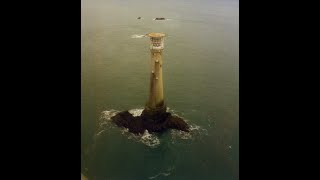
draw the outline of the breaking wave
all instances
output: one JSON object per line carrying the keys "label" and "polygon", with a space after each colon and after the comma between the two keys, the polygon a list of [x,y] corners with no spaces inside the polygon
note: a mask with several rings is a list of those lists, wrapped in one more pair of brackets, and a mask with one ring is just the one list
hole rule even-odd
{"label": "breaking wave", "polygon": [[[186,132],[178,130],[172,129],[170,131],[171,141],[173,144],[178,141],[181,140],[194,140],[208,134],[208,131],[202,127],[191,123],[186,120],[190,127],[190,132]],[[161,144],[161,140],[157,135],[157,133],[149,133],[146,129],[143,134],[136,134],[130,133],[128,129],[126,128],[120,128],[120,133],[129,139],[143,144],[151,148],[155,148],[159,146]],[[95,136],[98,137],[112,129],[113,129],[117,128],[115,124],[111,122],[111,117],[115,116],[120,111],[112,109],[111,110],[107,110],[102,112],[99,121],[99,125],[97,130]],[[139,116],[142,114],[143,108],[135,108],[137,109],[132,109],[127,112],[131,113],[134,116]],[[174,115],[179,116],[184,113],[182,113],[178,112],[167,107],[167,111],[172,113]]]}

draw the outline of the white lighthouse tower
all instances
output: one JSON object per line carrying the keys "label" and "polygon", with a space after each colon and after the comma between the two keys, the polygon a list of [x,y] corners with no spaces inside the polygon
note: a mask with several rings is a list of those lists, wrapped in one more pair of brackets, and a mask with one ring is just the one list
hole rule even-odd
{"label": "white lighthouse tower", "polygon": [[151,43],[150,47],[151,57],[150,79],[150,86],[149,99],[147,103],[146,104],[145,109],[146,113],[152,115],[166,112],[166,106],[164,102],[163,84],[162,69],[163,60],[162,59],[162,54],[164,47],[164,40],[165,34],[163,33],[150,33],[146,36],[150,37]]}

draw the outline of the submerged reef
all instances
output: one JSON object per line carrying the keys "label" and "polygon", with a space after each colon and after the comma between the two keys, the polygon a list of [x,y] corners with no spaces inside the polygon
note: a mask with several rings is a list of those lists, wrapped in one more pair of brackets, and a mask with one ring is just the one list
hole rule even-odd
{"label": "submerged reef", "polygon": [[122,127],[128,128],[129,132],[131,132],[137,134],[143,134],[146,129],[150,132],[163,132],[169,129],[175,129],[187,132],[189,132],[189,127],[188,125],[183,119],[168,112],[165,112],[151,115],[144,110],[141,115],[142,116],[134,116],[130,113],[127,111],[123,111],[116,114],[115,116],[111,117],[112,122],[114,122],[117,126]]}

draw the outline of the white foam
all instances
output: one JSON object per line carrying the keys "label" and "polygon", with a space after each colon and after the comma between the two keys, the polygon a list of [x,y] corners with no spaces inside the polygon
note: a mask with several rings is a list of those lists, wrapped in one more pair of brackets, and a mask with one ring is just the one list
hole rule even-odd
{"label": "white foam", "polygon": [[190,129],[189,127],[190,131],[195,131],[200,129],[200,126],[196,125],[190,125]]}
{"label": "white foam", "polygon": [[130,36],[132,37],[130,38],[141,38],[145,37],[145,35],[135,34]]}
{"label": "white foam", "polygon": [[161,175],[166,176],[168,176],[173,172],[171,171],[175,168],[173,166],[172,168],[168,168],[166,172],[161,172],[153,176],[149,177],[149,179],[154,179]]}
{"label": "white foam", "polygon": [[141,135],[142,134],[137,135],[129,132],[128,129],[123,128],[121,131],[121,134],[126,136],[127,138],[136,142],[141,143],[149,147],[154,148],[160,145],[160,141],[156,135],[154,134],[150,134],[146,129],[145,132]]}
{"label": "white foam", "polygon": [[99,120],[98,123],[99,124],[97,130],[95,134],[96,138],[100,136],[109,129],[114,128],[115,125],[112,123],[111,122],[111,117],[115,116],[119,111],[112,109],[110,110],[108,110],[101,112],[101,115]]}
{"label": "white foam", "polygon": [[104,129],[102,130],[95,135],[98,136],[102,134],[105,130]]}
{"label": "white foam", "polygon": [[115,116],[119,111],[112,109],[111,110],[107,110],[102,112],[101,115],[100,120],[109,120],[110,122],[111,118],[111,117]]}
{"label": "white foam", "polygon": [[135,109],[129,110],[129,114],[130,112],[133,116],[137,117],[135,116],[140,116],[141,115],[143,110],[145,109],[141,108],[139,109]]}
{"label": "white foam", "polygon": [[178,130],[171,130],[171,135],[173,140],[178,139],[176,138],[185,139],[183,140],[191,139],[192,137],[191,133],[190,132],[186,132]]}
{"label": "white foam", "polygon": [[122,128],[121,130],[121,134],[123,134],[123,135],[129,132],[129,129],[127,128]]}
{"label": "white foam", "polygon": [[149,179],[154,179],[161,175],[166,176],[168,176],[172,173],[160,173],[154,176],[149,177]]}
{"label": "white foam", "polygon": [[157,174],[154,176],[149,177],[149,179],[153,179],[159,176],[160,174],[161,176],[160,172],[159,174]]}
{"label": "white foam", "polygon": [[199,136],[208,135],[208,130],[204,128],[202,128],[202,127],[198,125],[193,124],[191,125],[190,126],[190,133],[194,136]]}
{"label": "white foam", "polygon": [[188,132],[186,132],[178,130],[171,130],[171,135],[172,143],[174,144],[176,139],[190,140],[193,139],[200,138],[204,135],[208,135],[208,134],[207,130],[197,125],[191,124],[193,125],[189,125],[190,127],[189,126],[190,131]]}
{"label": "white foam", "polygon": [[149,133],[148,130],[145,130],[145,131],[141,138],[140,142],[141,142],[146,145],[150,147],[158,147],[156,146],[160,145],[160,141],[156,135],[152,134]]}

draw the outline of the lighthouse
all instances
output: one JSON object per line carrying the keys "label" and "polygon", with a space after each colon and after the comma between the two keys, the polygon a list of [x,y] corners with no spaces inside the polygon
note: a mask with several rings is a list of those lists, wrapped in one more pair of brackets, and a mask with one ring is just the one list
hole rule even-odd
{"label": "lighthouse", "polygon": [[151,58],[150,67],[150,81],[149,94],[149,98],[145,106],[145,113],[146,113],[150,116],[161,114],[166,112],[166,106],[164,101],[163,84],[162,68],[163,63],[162,54],[164,47],[164,40],[165,34],[163,33],[150,33],[145,36],[151,37],[150,38],[151,42],[150,47]]}
{"label": "lighthouse", "polygon": [[181,118],[166,111],[166,105],[164,101],[163,85],[162,68],[163,62],[162,55],[164,47],[164,41],[165,33],[150,33],[145,36],[150,37],[151,42],[150,49],[151,56],[150,69],[150,76],[149,97],[145,105],[145,107],[140,116],[134,116],[128,111],[123,111],[116,114],[115,116],[111,117],[111,120],[120,127],[124,127],[129,129],[129,132],[140,134],[144,133],[146,129],[150,132],[163,132],[168,129],[175,129],[187,132],[190,130],[188,124]]}

